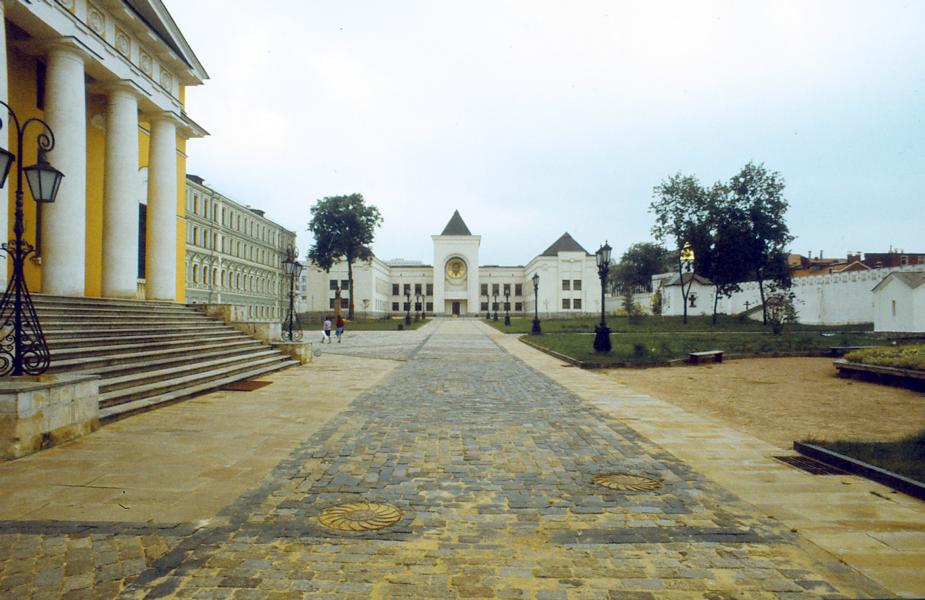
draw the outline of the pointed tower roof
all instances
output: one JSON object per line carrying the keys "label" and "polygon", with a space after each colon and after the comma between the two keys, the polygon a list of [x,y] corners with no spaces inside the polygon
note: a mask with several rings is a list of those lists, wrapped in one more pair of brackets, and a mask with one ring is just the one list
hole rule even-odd
{"label": "pointed tower roof", "polygon": [[453,215],[449,221],[441,234],[445,236],[449,235],[460,236],[471,236],[471,233],[460,215],[458,210],[455,210]]}
{"label": "pointed tower roof", "polygon": [[582,252],[589,256],[589,254],[568,232],[566,232],[540,255],[553,257],[557,256],[559,252]]}

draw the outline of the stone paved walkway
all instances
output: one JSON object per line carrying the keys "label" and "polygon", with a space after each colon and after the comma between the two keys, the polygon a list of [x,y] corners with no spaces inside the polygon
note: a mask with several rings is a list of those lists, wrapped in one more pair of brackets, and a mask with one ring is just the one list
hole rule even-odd
{"label": "stone paved walkway", "polygon": [[[377,598],[724,598],[887,597],[889,592],[744,503],[644,437],[507,352],[477,322],[446,319],[381,346],[361,343],[325,346],[323,360],[389,359],[400,363],[280,461],[270,474],[206,523],[142,524],[123,536],[126,524],[112,523],[99,539],[115,572],[131,561],[131,574],[105,589],[124,597],[265,598],[280,597]],[[71,576],[95,577],[89,547],[98,541],[77,520],[58,526],[77,530],[49,534],[50,523],[0,522],[0,590],[43,590],[33,581],[61,563]],[[379,531],[339,532],[321,525],[317,515],[329,507],[362,501],[390,503],[402,511],[399,521]],[[660,482],[659,489],[630,492],[612,491],[593,482],[595,476],[610,473],[641,475]],[[77,595],[105,597],[103,587],[72,586]],[[337,393],[337,377],[325,388]],[[33,560],[28,568],[7,568]]]}

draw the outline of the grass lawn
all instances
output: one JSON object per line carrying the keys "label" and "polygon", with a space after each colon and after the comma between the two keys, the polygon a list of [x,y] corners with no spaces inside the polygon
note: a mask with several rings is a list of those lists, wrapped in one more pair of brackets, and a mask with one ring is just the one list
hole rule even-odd
{"label": "grass lawn", "polygon": [[901,440],[891,442],[841,441],[830,442],[809,440],[808,442],[904,476],[925,483],[925,429],[918,433]]}
{"label": "grass lawn", "polygon": [[[712,325],[712,316],[690,316],[686,325],[682,317],[668,316],[661,317],[649,316],[633,320],[626,317],[608,316],[607,323],[612,332],[630,333],[644,332],[763,332],[767,329],[758,321],[719,314],[716,325]],[[593,333],[599,322],[599,317],[585,317],[541,320],[541,326],[544,333]],[[867,324],[830,326],[795,324],[787,326],[792,332],[823,332],[840,331],[861,332],[872,331],[873,327],[872,322]],[[510,327],[504,327],[503,316],[499,315],[499,321],[483,320],[503,333],[530,333],[532,326],[532,318],[512,318]]]}
{"label": "grass lawn", "polygon": [[859,363],[907,369],[925,370],[925,344],[913,344],[911,345],[890,346],[882,348],[860,350],[847,354],[845,358],[850,361]]}
{"label": "grass lawn", "polygon": [[768,333],[712,332],[663,332],[653,333],[611,333],[612,351],[606,354],[598,354],[592,349],[594,335],[571,333],[553,333],[527,337],[529,342],[585,362],[606,364],[611,363],[629,363],[641,365],[663,362],[687,357],[688,353],[697,351],[722,350],[728,354],[771,354],[779,352],[824,351],[832,346],[845,345],[873,345],[884,342],[862,333],[841,333],[833,337],[824,337],[818,333],[800,332],[775,336]]}
{"label": "grass lawn", "polygon": [[[418,329],[429,321],[429,319],[412,321],[410,325],[404,325],[404,318],[394,318],[392,319],[358,319],[351,321],[345,320],[345,329],[347,332],[352,331],[397,331],[399,324],[403,326],[405,330],[411,330]],[[319,320],[302,320],[302,326],[303,330],[310,331],[314,330],[321,331],[323,322]]]}

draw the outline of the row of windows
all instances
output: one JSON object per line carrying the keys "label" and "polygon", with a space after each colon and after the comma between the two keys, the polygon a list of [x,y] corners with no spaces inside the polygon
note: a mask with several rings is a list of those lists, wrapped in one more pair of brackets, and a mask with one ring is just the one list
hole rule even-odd
{"label": "row of windows", "polygon": [[582,299],[574,299],[562,298],[562,309],[567,310],[571,309],[578,310],[582,308]]}
{"label": "row of windows", "polygon": [[[245,216],[242,224],[242,215],[236,211],[221,206],[221,224],[260,240],[278,246],[279,238],[279,232],[270,230],[271,228]],[[192,213],[218,223],[218,202],[203,196],[201,204],[199,194],[192,194]]]}
{"label": "row of windows", "polygon": [[222,237],[220,242],[220,233],[213,233],[210,238],[209,232],[204,229],[200,230],[199,226],[193,225],[188,231],[188,243],[207,249],[216,250],[239,258],[243,258],[280,269],[281,258],[277,253],[237,240]]}
{"label": "row of windows", "polygon": [[229,272],[224,269],[212,269],[207,265],[202,266],[202,270],[198,264],[193,264],[191,269],[187,270],[188,282],[195,286],[206,285],[219,286],[223,289],[237,290],[267,294],[280,294],[279,282],[274,278],[252,274],[246,274],[238,272]]}
{"label": "row of windows", "polygon": [[433,302],[428,302],[424,303],[418,302],[413,303],[413,308],[411,303],[406,302],[402,303],[396,302],[392,302],[392,312],[404,311],[407,312],[412,310],[419,313],[424,305],[425,312],[433,312]]}
{"label": "row of windows", "polygon": [[[511,295],[511,284],[503,284],[503,291],[499,284],[492,284],[491,289],[492,296],[496,296],[500,295],[509,296]],[[514,284],[514,296],[523,296],[522,284]],[[481,284],[481,295],[487,296],[489,292],[489,284]]]}
{"label": "row of windows", "polygon": [[338,287],[343,291],[349,290],[349,280],[345,279],[339,281],[335,279],[331,279],[329,282],[329,289],[333,291],[338,289]]}
{"label": "row of windows", "polygon": [[417,296],[421,295],[432,296],[433,294],[433,284],[426,284],[426,287],[422,287],[422,284],[414,284],[413,294],[411,284],[404,284],[402,289],[400,289],[400,284],[396,284],[392,283],[392,296],[404,296],[413,295]]}
{"label": "row of windows", "polygon": [[567,291],[571,290],[578,291],[582,291],[582,280],[579,279],[575,280],[562,279],[562,290]]}
{"label": "row of windows", "polygon": [[[506,311],[510,311],[512,306],[510,302],[499,303],[494,301],[491,305],[491,311],[497,311],[501,310]],[[512,309],[516,312],[523,312],[523,302],[515,302]],[[489,311],[489,302],[481,302],[481,311]]]}

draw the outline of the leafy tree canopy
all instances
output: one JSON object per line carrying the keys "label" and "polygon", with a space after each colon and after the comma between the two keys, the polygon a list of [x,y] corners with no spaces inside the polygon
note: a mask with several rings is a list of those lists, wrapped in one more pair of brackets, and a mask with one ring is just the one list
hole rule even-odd
{"label": "leafy tree canopy", "polygon": [[619,262],[610,270],[613,288],[624,289],[643,288],[650,292],[652,275],[672,270],[674,257],[671,253],[659,244],[647,242],[632,244],[622,255]]}
{"label": "leafy tree canopy", "polygon": [[374,239],[375,228],[383,222],[378,209],[374,206],[366,204],[361,193],[321,198],[311,209],[311,219],[307,227],[314,237],[314,244],[309,248],[308,256],[316,265],[327,271],[339,260],[347,260],[350,264],[357,260],[369,260],[372,256],[371,245]]}

